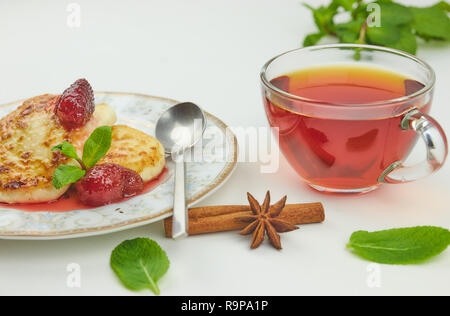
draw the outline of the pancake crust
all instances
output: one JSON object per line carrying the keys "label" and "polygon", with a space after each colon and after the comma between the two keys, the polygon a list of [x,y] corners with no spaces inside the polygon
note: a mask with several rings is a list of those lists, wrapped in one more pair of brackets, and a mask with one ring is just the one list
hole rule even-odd
{"label": "pancake crust", "polygon": [[117,125],[112,127],[112,142],[111,147],[107,154],[101,159],[99,163],[115,163],[127,168],[131,169],[138,173],[142,178],[146,182],[158,177],[165,167],[165,152],[163,146],[156,138],[134,128],[124,125]]}
{"label": "pancake crust", "polygon": [[65,140],[75,145],[80,152],[87,137],[96,127],[106,125],[113,125],[116,120],[114,110],[105,104],[97,105],[93,117],[84,127],[73,131],[67,131],[62,127],[54,113],[54,108],[60,96],[47,94],[26,100],[15,110],[0,120],[0,202],[9,203],[35,203],[51,201],[57,199],[68,190],[69,185],[57,190],[52,186],[52,175],[59,164],[69,164],[76,165],[77,162],[64,156],[59,151],[51,151],[52,147],[57,145]]}

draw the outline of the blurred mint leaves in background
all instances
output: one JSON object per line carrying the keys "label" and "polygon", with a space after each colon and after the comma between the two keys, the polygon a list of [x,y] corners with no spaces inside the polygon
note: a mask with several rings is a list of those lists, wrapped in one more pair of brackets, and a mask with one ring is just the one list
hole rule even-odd
{"label": "blurred mint leaves in background", "polygon": [[[433,40],[444,42],[450,40],[450,19],[448,15],[450,11],[450,3],[442,1],[430,7],[412,7],[403,5],[390,0],[365,1],[361,0],[332,0],[329,5],[315,8],[307,4],[303,4],[312,11],[314,20],[318,31],[305,37],[303,45],[308,46],[316,45],[321,39],[327,36],[335,37],[342,43],[373,44],[398,49],[415,55],[418,47],[418,38],[428,41]],[[335,22],[344,18],[345,22]]]}

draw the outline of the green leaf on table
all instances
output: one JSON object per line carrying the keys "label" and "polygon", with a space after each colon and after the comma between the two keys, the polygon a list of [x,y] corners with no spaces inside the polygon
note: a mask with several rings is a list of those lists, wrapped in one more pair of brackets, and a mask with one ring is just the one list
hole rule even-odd
{"label": "green leaf on table", "polygon": [[88,139],[86,141],[84,145],[82,160],[86,168],[90,168],[96,164],[108,151],[111,145],[112,135],[112,128],[109,126],[103,126],[95,129]]}
{"label": "green leaf on table", "polygon": [[316,45],[326,34],[324,33],[314,33],[306,36],[304,40],[303,45],[305,47]]}
{"label": "green leaf on table", "polygon": [[53,151],[58,150],[64,155],[68,157],[72,158],[76,160],[80,160],[80,159],[77,154],[75,147],[73,145],[66,141],[63,142],[63,143],[53,147],[51,150]]}
{"label": "green leaf on table", "polygon": [[420,8],[412,7],[411,9],[414,16],[414,20],[412,26],[415,31],[420,36],[427,40],[433,39],[440,40],[450,40],[450,19],[446,11],[437,6],[432,6],[434,7]]}
{"label": "green leaf on table", "polygon": [[110,263],[113,270],[126,288],[135,291],[146,289],[152,290],[156,295],[160,295],[160,290],[157,284],[158,280],[168,271],[170,264],[169,260],[166,254],[156,242],[147,238],[138,238],[133,240],[129,240],[122,243],[112,252]]}
{"label": "green leaf on table", "polygon": [[85,175],[85,170],[83,170],[76,166],[68,165],[62,165],[58,166],[53,175],[52,182],[53,186],[57,189],[59,189],[69,184],[75,183]]}
{"label": "green leaf on table", "polygon": [[441,253],[446,250],[450,243],[450,231],[444,228],[429,226],[394,229],[375,232],[360,231],[356,232],[351,236],[348,248],[352,248],[354,253],[367,260],[383,264],[401,264],[401,265],[421,263]]}

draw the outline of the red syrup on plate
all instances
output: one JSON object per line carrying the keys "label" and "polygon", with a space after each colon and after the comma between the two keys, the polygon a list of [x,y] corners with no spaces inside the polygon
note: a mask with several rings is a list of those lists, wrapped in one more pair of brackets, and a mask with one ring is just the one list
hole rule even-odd
{"label": "red syrup on plate", "polygon": [[[8,204],[0,203],[0,207],[14,209],[29,212],[47,212],[60,213],[72,211],[77,210],[87,210],[96,208],[98,207],[89,206],[84,204],[80,202],[77,196],[76,191],[72,186],[62,197],[55,201],[42,203],[24,204]],[[149,181],[144,184],[144,189],[137,195],[140,195],[147,193],[151,191],[166,180],[168,172],[167,166],[165,167],[159,176],[153,180]],[[124,198],[117,202],[112,204],[120,203],[129,199],[136,197],[136,195]]]}

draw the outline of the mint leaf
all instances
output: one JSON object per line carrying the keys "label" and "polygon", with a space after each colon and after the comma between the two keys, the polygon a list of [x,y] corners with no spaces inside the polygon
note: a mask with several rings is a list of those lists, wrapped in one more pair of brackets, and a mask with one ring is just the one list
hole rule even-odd
{"label": "mint leaf", "polygon": [[435,5],[435,6],[447,12],[450,12],[450,4],[445,1],[442,1]]}
{"label": "mint leaf", "polygon": [[410,8],[404,6],[396,3],[379,3],[381,8],[381,24],[383,25],[388,24],[395,25],[408,24],[415,18]]}
{"label": "mint leaf", "polygon": [[66,141],[63,142],[63,143],[56,146],[51,149],[53,151],[57,150],[61,151],[61,153],[68,157],[72,158],[78,161],[80,160],[80,159],[77,154],[75,147],[71,144]]}
{"label": "mint leaf", "polygon": [[395,44],[401,39],[401,29],[394,25],[385,24],[380,27],[375,27],[377,26],[367,28],[367,37],[371,44],[374,44],[383,46],[387,46]]}
{"label": "mint leaf", "polygon": [[355,232],[351,237],[347,248],[352,248],[354,253],[367,260],[383,264],[415,264],[423,262],[441,253],[446,250],[450,243],[450,231],[446,229],[432,226],[393,229],[370,233],[366,231]]}
{"label": "mint leaf", "polygon": [[367,4],[366,4],[362,2],[354,9],[353,8],[352,15],[351,13],[353,19],[361,19],[366,20],[368,17],[369,13]]}
{"label": "mint leaf", "polygon": [[151,289],[156,295],[160,295],[160,290],[157,284],[158,280],[168,271],[170,264],[169,260],[166,254],[156,242],[147,238],[138,238],[133,240],[129,240],[122,243],[112,252],[110,263],[113,270],[126,288],[136,291],[144,289]]}
{"label": "mint leaf", "polygon": [[336,24],[335,27],[335,32],[339,38],[340,42],[343,43],[353,43],[357,42],[360,36],[361,29],[365,20],[366,19],[359,19],[345,23]]}
{"label": "mint leaf", "polygon": [[303,44],[304,47],[312,46],[317,44],[326,34],[324,33],[313,33],[315,34],[311,34],[305,37]]}
{"label": "mint leaf", "polygon": [[314,20],[320,32],[321,33],[330,34],[334,24],[333,20],[335,16],[336,16],[338,12],[337,10],[337,6],[332,5],[328,6],[330,7],[322,6],[316,9],[307,4],[304,4],[304,6],[311,10],[313,13]]}
{"label": "mint leaf", "polygon": [[343,7],[346,11],[350,11],[352,10],[355,3],[359,1],[357,0],[333,0],[333,2],[335,5]]}
{"label": "mint leaf", "polygon": [[434,7],[423,8],[419,8],[411,7],[414,17],[414,21],[412,25],[417,34],[427,40],[431,39],[444,40],[450,40],[450,19],[445,11],[438,6],[432,6]]}
{"label": "mint leaf", "polygon": [[389,47],[401,50],[409,53],[414,55],[418,52],[417,51],[418,46],[416,37],[409,28],[405,27],[401,28],[400,39],[397,43],[391,44],[390,43]]}
{"label": "mint leaf", "polygon": [[335,29],[340,30],[346,30],[359,34],[363,24],[365,21],[365,19],[358,19],[344,23],[337,24],[335,25]]}
{"label": "mint leaf", "polygon": [[348,30],[343,29],[341,30],[337,30],[336,32],[339,38],[339,42],[342,43],[355,43],[357,42],[359,38],[359,34]]}
{"label": "mint leaf", "polygon": [[75,183],[85,175],[85,170],[83,170],[76,166],[68,165],[62,165],[58,166],[53,175],[52,182],[53,186],[57,189],[59,189],[69,184]]}
{"label": "mint leaf", "polygon": [[84,164],[88,169],[95,165],[108,151],[111,145],[112,135],[112,128],[109,126],[103,126],[95,129],[88,139],[86,141],[84,145],[82,160]]}

